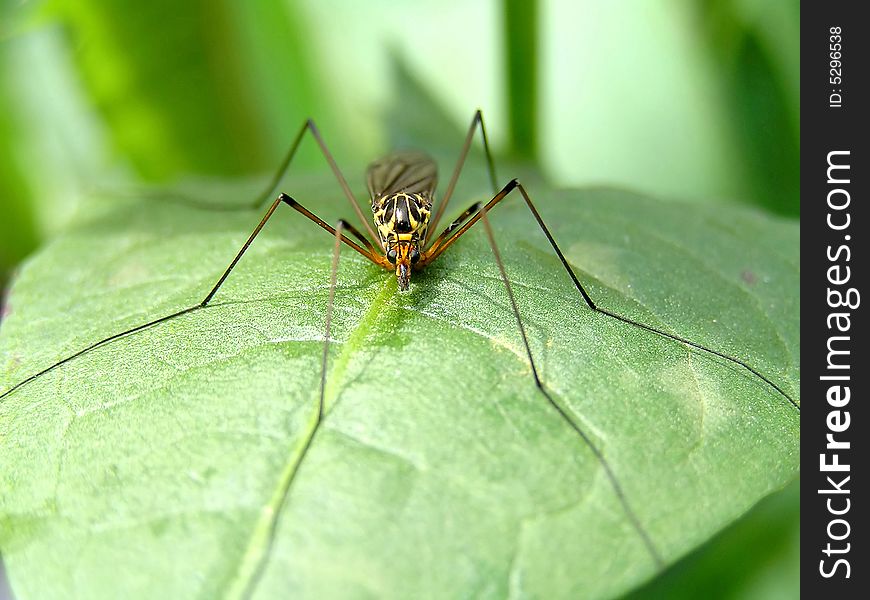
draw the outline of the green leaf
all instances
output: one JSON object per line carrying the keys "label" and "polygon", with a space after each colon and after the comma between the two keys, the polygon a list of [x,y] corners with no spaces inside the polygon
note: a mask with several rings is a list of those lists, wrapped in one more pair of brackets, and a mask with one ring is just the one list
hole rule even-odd
{"label": "green leaf", "polygon": [[[0,547],[13,590],[19,598],[236,596],[252,590],[255,597],[614,597],[661,571],[642,536],[647,535],[666,565],[698,546],[798,473],[799,410],[762,380],[735,364],[588,309],[517,195],[490,214],[541,378],[563,417],[536,387],[484,230],[477,226],[399,294],[394,277],[350,251],[343,252],[336,292],[323,421],[315,427],[332,240],[323,231],[282,205],[210,305],[122,337],[60,365],[0,398]],[[606,188],[552,192],[540,186],[530,191],[559,244],[599,305],[741,358],[797,399],[799,380],[798,225],[745,209],[672,204]],[[0,340],[0,391],[101,339],[200,302],[261,216],[251,212],[217,212],[113,197],[89,203],[68,233],[49,244],[24,267],[12,290]],[[351,214],[330,178],[311,175],[284,188],[328,221]],[[601,461],[565,419],[572,419],[601,453],[619,486],[615,487]]]}

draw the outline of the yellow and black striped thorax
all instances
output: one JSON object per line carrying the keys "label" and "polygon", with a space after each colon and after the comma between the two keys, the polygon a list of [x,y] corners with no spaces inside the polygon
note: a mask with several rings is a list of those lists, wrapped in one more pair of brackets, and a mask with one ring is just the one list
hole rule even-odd
{"label": "yellow and black striped thorax", "polygon": [[433,196],[437,180],[436,163],[428,155],[414,151],[400,151],[377,160],[370,165],[367,172],[367,180],[372,206],[373,215],[379,238],[391,261],[397,246],[402,245],[406,251],[410,245],[416,250],[425,242]]}
{"label": "yellow and black striped thorax", "polygon": [[408,193],[403,191],[383,196],[373,199],[372,207],[374,220],[380,240],[385,248],[389,248],[401,242],[409,242],[415,245],[422,243],[425,239],[431,210],[431,196],[427,193]]}

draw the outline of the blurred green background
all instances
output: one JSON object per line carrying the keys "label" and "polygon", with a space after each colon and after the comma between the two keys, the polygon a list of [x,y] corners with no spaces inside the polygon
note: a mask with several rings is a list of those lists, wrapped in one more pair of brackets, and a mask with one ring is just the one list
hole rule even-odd
{"label": "blurred green background", "polygon": [[[629,187],[657,197],[699,202],[744,202],[787,216],[799,215],[799,2],[754,0],[634,0],[616,3],[599,0],[504,1],[422,0],[399,2],[384,0],[208,0],[131,2],[127,0],[0,1],[0,288],[21,261],[63,227],[89,189],[259,174],[274,169],[305,117],[314,116],[341,165],[361,165],[389,147],[389,117],[398,105],[406,115],[422,109],[417,94],[396,84],[410,77],[427,91],[432,105],[455,125],[457,144],[475,108],[482,107],[497,155],[540,170],[555,186],[606,184]],[[749,517],[638,593],[638,597],[795,597],[800,590],[797,560],[799,503],[796,484],[756,509]],[[320,169],[322,159],[306,150],[301,164]],[[353,184],[361,176],[345,169]]]}

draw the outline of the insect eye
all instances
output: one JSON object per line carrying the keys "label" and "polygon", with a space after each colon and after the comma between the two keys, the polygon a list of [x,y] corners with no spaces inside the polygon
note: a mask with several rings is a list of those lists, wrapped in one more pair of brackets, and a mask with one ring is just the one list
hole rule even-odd
{"label": "insect eye", "polygon": [[417,263],[420,257],[420,254],[418,250],[415,249],[411,251],[410,256],[411,263],[413,264]]}
{"label": "insect eye", "polygon": [[395,249],[390,249],[387,253],[387,257],[390,262],[395,262],[397,257],[397,253]]}

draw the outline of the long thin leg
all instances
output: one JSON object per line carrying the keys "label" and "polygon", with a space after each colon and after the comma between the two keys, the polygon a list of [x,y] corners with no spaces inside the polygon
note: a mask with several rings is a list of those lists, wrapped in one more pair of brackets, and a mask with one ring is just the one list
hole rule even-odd
{"label": "long thin leg", "polygon": [[451,233],[479,211],[484,204],[480,202],[476,202],[468,208],[453,221],[433,242],[429,249],[425,250],[421,259],[421,268],[433,260],[428,258],[432,253],[436,251],[444,241],[449,238]]}
{"label": "long thin leg", "polygon": [[14,385],[0,394],[0,400],[10,395],[18,389],[40,377],[69,362],[95,349],[115,340],[134,333],[138,332],[188,313],[193,312],[203,307],[198,304],[152,320],[137,326],[109,336],[87,346],[39,371]]}
{"label": "long thin leg", "polygon": [[[342,220],[345,229],[347,229],[359,239],[367,247],[365,251],[342,234],[341,239],[345,243],[376,264],[389,267],[389,263],[371,244],[362,234],[346,221]],[[285,194],[281,194],[282,199],[292,208],[298,211],[332,235],[336,235],[336,230],[303,206],[290,197]]]}
{"label": "long thin leg", "polygon": [[[475,113],[469,128],[458,159],[442,199],[429,227],[430,232],[436,230],[438,224],[453,193],[468,154],[476,128],[480,127],[490,180],[493,194],[497,191],[497,180],[493,158],[489,146],[481,111],[479,108]],[[424,240],[424,246],[428,240]]]}
{"label": "long thin leg", "polygon": [[[30,376],[0,394],[0,400],[28,383],[66,363],[112,341],[206,307],[212,299],[246,251],[282,202],[299,212],[330,233],[338,239],[377,265],[391,268],[389,262],[374,249],[359,232],[343,220],[339,222],[339,228],[334,228],[326,223],[292,198],[282,193],[270,206],[258,224],[208,294],[197,304],[112,335],[90,345]],[[361,247],[343,234],[342,229],[347,229],[366,243],[366,248]]]}
{"label": "long thin leg", "polygon": [[592,452],[604,470],[627,516],[645,544],[657,567],[662,568],[665,564],[654,543],[629,503],[622,487],[608,461],[603,454],[576,422],[566,409],[559,404],[543,384],[535,363],[527,336],[513,291],[497,246],[493,232],[486,215],[486,209],[483,208],[480,213],[489,243],[508,297],[527,356],[535,383],[539,391],[544,395],[551,406],[558,412],[560,416],[581,438],[585,444]]}
{"label": "long thin leg", "polygon": [[347,230],[359,240],[373,257],[378,258],[378,250],[374,248],[369,240],[351,224],[343,219],[338,222],[342,224],[342,228]]}
{"label": "long thin leg", "polygon": [[[432,262],[460,237],[475,223],[479,220],[484,212],[490,210],[510,193],[519,183],[515,178],[503,188],[481,209],[470,215],[474,208],[480,207],[480,202],[473,205],[438,236],[424,253],[420,260],[422,267]],[[462,227],[455,231],[461,223]]]}
{"label": "long thin leg", "polygon": [[212,299],[243,255],[274,213],[279,204],[283,202],[308,218],[371,261],[376,264],[381,265],[382,261],[373,253],[373,249],[370,244],[364,249],[325,222],[292,198],[282,193],[270,206],[261,220],[255,228],[211,290],[199,304],[204,307]]}
{"label": "long thin leg", "polygon": [[517,181],[517,186],[524,199],[526,204],[546,237],[575,286],[591,309],[631,325],[661,336],[687,345],[701,351],[711,354],[740,366],[759,378],[785,398],[796,410],[800,411],[800,405],[778,385],[765,375],[742,360],[713,349],[704,346],[683,337],[620,315],[608,309],[600,307],[593,301],[562,252],[540,215],[523,186]]}
{"label": "long thin leg", "polygon": [[326,375],[329,343],[330,339],[335,293],[337,282],[337,274],[340,257],[342,230],[345,224],[345,221],[339,221],[336,228],[336,232],[331,269],[330,284],[326,316],[325,321],[324,345],[322,354],[318,420],[322,417],[323,413],[326,381]]}
{"label": "long thin leg", "polygon": [[528,208],[553,249],[566,272],[590,309],[655,334],[687,345],[698,350],[721,358],[741,367],[756,376],[785,398],[794,408],[800,411],[800,406],[785,390],[755,368],[739,359],[719,351],[704,346],[683,337],[620,315],[608,309],[600,307],[593,301],[562,252],[525,189],[515,178],[510,182],[479,211],[471,217],[452,235],[446,230],[433,243],[429,251],[424,254],[420,261],[423,265],[431,263],[489,211],[515,189],[519,190]]}
{"label": "long thin leg", "polygon": [[[325,322],[324,341],[321,362],[319,392],[318,400],[310,430],[300,454],[297,464],[300,464],[310,448],[318,432],[324,416],[326,378],[328,359],[328,354],[338,270],[342,237],[342,231],[346,225],[346,221],[340,220],[335,228],[335,240],[332,257],[329,294]],[[261,553],[253,573],[244,590],[242,598],[250,598],[258,586],[272,551],[279,522],[278,516],[274,516],[271,520],[269,525],[266,549]],[[298,472],[298,467],[283,483],[280,497],[276,506],[283,506],[286,500]]]}
{"label": "long thin leg", "polygon": [[260,194],[252,205],[252,208],[257,208],[263,204],[277,192],[277,188],[287,171],[304,136],[305,132],[309,131],[314,138],[355,213],[372,238],[380,245],[379,238],[372,229],[359,206],[346,180],[333,157],[313,120],[309,118],[298,132],[286,155],[267,188]]}

